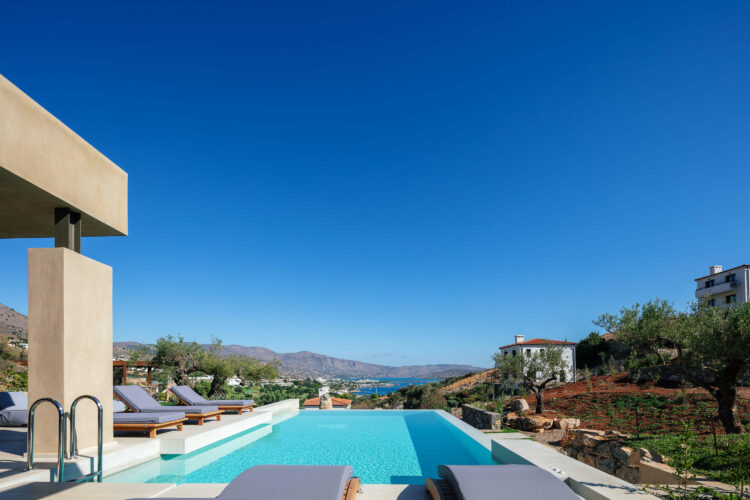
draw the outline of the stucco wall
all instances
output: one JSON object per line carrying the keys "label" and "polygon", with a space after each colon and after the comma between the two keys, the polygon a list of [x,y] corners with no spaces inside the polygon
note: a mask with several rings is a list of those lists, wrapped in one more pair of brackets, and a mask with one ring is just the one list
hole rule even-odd
{"label": "stucco wall", "polygon": [[[112,441],[112,268],[64,248],[29,249],[29,404],[42,397],[50,397],[59,401],[68,412],[75,397],[86,394],[93,395],[101,401],[104,409],[104,442]],[[50,404],[37,410],[36,438],[35,452],[40,453],[51,453],[56,450],[57,436],[56,414]],[[84,400],[78,405],[77,422],[79,450],[96,445],[96,413],[94,404]]]}
{"label": "stucco wall", "polygon": [[0,237],[52,237],[54,207],[70,207],[84,214],[82,230],[84,236],[123,235],[128,231],[127,196],[127,174],[6,79],[0,75]]}

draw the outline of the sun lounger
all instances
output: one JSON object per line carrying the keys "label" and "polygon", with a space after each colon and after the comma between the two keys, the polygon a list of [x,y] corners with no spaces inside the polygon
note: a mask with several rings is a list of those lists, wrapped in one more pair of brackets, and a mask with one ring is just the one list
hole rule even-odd
{"label": "sun lounger", "polygon": [[183,404],[189,406],[216,406],[223,411],[237,411],[240,415],[246,410],[253,411],[254,400],[213,400],[209,401],[204,398],[189,386],[174,386],[169,389],[180,401]]}
{"label": "sun lounger", "polygon": [[505,500],[523,499],[528,500],[578,500],[579,498],[566,484],[548,472],[538,467],[530,465],[475,465],[471,466],[451,465],[439,465],[438,470],[439,480],[428,478],[425,485],[433,500],[484,500],[488,499]]}
{"label": "sun lounger", "polygon": [[23,426],[27,425],[28,411],[28,400],[25,392],[0,392],[0,426]]}
{"label": "sun lounger", "polygon": [[187,419],[184,412],[142,413],[120,412],[122,413],[113,413],[113,427],[115,431],[147,432],[150,438],[155,438],[157,430],[175,426],[179,432],[183,429],[183,424]]}
{"label": "sun lounger", "polygon": [[182,406],[162,406],[147,393],[141,386],[132,385],[116,386],[113,388],[115,397],[124,403],[128,408],[137,413],[157,413],[170,412],[183,413],[188,420],[196,420],[202,426],[205,419],[212,418],[221,419],[221,411],[215,406],[188,407]]}
{"label": "sun lounger", "polygon": [[[207,498],[194,500],[231,500],[245,498],[256,500],[354,500],[359,489],[360,482],[358,478],[352,476],[352,466],[284,465],[258,465],[247,470],[232,480],[220,494],[212,499]],[[168,500],[185,500],[172,498]]]}

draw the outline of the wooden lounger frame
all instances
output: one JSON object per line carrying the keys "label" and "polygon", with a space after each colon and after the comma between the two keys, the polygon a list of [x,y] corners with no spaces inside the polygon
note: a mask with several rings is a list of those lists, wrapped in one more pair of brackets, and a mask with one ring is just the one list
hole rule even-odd
{"label": "wooden lounger frame", "polygon": [[147,423],[143,424],[133,423],[113,423],[113,430],[118,431],[148,432],[149,438],[154,438],[157,431],[166,428],[173,426],[177,426],[178,431],[183,431],[183,425],[187,418],[183,418],[181,419],[177,419],[169,422],[159,423]]}
{"label": "wooden lounger frame", "polygon": [[358,477],[354,477],[348,481],[343,494],[342,500],[355,500],[356,495],[360,488],[360,480]]}
{"label": "wooden lounger frame", "polygon": [[[253,405],[216,405],[221,412],[231,411],[235,411],[239,414],[242,414],[246,410],[253,412]],[[184,400],[170,389],[170,393],[176,397],[182,405],[191,406],[191,404]]]}
{"label": "wooden lounger frame", "polygon": [[[193,420],[197,421],[199,426],[201,426],[204,424],[204,420],[210,418],[215,418],[220,422],[222,410],[217,410],[217,411],[199,414],[193,414],[185,412],[186,420]],[[133,408],[125,401],[116,394],[114,394],[114,397],[122,402],[133,412],[138,413],[136,409]]]}
{"label": "wooden lounger frame", "polygon": [[425,484],[426,490],[431,496],[433,500],[457,500],[458,498],[449,482],[447,480],[439,479],[427,478]]}

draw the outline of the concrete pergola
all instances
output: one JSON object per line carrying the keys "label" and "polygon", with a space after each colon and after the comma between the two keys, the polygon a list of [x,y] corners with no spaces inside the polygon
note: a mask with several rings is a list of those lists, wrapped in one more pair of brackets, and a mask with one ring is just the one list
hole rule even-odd
{"label": "concrete pergola", "polygon": [[[29,330],[28,355],[30,404],[42,397],[57,399],[68,412],[75,397],[86,394],[98,397],[104,408],[104,446],[113,441],[112,426],[112,268],[81,255],[81,238],[92,236],[125,236],[128,231],[127,200],[127,174],[6,79],[0,75],[0,238],[54,238],[54,248],[33,248],[28,250],[28,296]],[[36,412],[36,456],[55,453],[57,449],[57,416],[52,406],[43,406]],[[96,445],[96,412],[93,404],[82,403],[77,413],[78,446],[82,451]]]}

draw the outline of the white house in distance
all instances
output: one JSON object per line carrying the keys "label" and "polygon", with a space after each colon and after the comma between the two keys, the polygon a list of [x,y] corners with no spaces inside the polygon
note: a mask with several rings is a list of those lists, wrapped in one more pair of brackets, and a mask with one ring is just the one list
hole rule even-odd
{"label": "white house in distance", "polygon": [[696,289],[695,296],[698,300],[706,301],[712,306],[716,306],[727,305],[735,303],[745,303],[750,301],[750,265],[743,265],[725,270],[719,265],[714,265],[709,267],[709,275],[701,277],[696,279]]}
{"label": "white house in distance", "polygon": [[508,345],[499,348],[503,355],[512,355],[510,356],[523,355],[529,356],[535,351],[543,350],[547,344],[563,347],[563,358],[567,363],[568,367],[565,378],[562,382],[575,382],[576,378],[575,373],[576,369],[575,362],[575,355],[576,343],[572,342],[544,339],[537,338],[526,340],[524,335],[515,335],[515,343]]}

